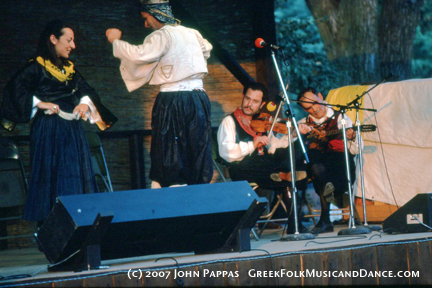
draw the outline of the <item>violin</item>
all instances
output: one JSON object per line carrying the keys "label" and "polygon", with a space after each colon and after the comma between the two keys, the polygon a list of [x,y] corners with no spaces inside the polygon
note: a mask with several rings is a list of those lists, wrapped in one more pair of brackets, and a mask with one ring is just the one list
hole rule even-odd
{"label": "violin", "polygon": [[271,130],[273,124],[273,129],[276,133],[287,134],[288,134],[288,131],[285,123],[288,119],[282,119],[279,121],[285,121],[282,123],[274,121],[274,117],[269,114],[265,113],[260,113],[255,119],[251,120],[250,127],[251,125],[252,130],[258,133],[265,133]]}

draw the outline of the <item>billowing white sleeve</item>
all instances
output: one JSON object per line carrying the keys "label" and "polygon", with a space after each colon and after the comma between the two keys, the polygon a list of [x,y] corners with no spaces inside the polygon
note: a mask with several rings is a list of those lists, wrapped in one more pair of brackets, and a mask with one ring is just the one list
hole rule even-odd
{"label": "billowing white sleeve", "polygon": [[207,40],[203,38],[201,34],[196,30],[194,30],[194,31],[199,42],[202,50],[203,51],[203,55],[206,60],[210,57],[210,53],[213,47]]}
{"label": "billowing white sleeve", "polygon": [[234,120],[231,116],[228,116],[223,119],[221,124],[219,127],[217,136],[219,153],[221,157],[226,161],[232,163],[230,162],[241,161],[246,156],[252,154],[255,149],[253,145],[253,141],[243,142],[236,143],[236,126]]}
{"label": "billowing white sleeve", "polygon": [[137,89],[150,81],[160,58],[168,51],[170,43],[170,36],[166,32],[157,30],[145,38],[143,44],[139,45],[132,45],[125,41],[117,39],[113,41],[113,55],[121,60],[120,69],[121,75],[127,87],[128,91],[132,91]]}
{"label": "billowing white sleeve", "polygon": [[89,106],[89,111],[83,116],[83,120],[85,120],[85,121],[89,120],[91,124],[93,124],[99,121],[102,121],[101,117],[98,112],[94,104],[90,98],[89,96],[85,96],[80,99],[80,104],[85,104]]}
{"label": "billowing white sleeve", "polygon": [[42,101],[35,96],[33,96],[33,100],[31,118],[33,118],[34,117],[38,110],[38,109],[37,105]]}

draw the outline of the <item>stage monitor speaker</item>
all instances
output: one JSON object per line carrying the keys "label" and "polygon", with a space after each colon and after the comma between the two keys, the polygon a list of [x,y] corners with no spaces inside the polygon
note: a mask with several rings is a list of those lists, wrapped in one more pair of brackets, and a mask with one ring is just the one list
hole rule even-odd
{"label": "stage monitor speaker", "polygon": [[409,201],[386,219],[383,223],[383,231],[387,233],[407,233],[426,232],[431,230],[420,223],[420,222],[428,226],[432,226],[432,193],[426,193],[422,194],[418,194]]}
{"label": "stage monitor speaker", "polygon": [[[96,238],[100,237],[100,258],[104,260],[173,252],[186,252],[205,253],[250,250],[250,231],[268,204],[266,198],[259,197],[246,181],[195,185],[171,188],[148,189],[66,196],[57,197],[57,202],[37,234],[37,241],[50,263],[58,263],[82,248],[83,243],[94,242]],[[99,224],[98,215],[105,219],[106,228],[95,227]],[[95,231],[102,231],[103,235],[94,235]]]}

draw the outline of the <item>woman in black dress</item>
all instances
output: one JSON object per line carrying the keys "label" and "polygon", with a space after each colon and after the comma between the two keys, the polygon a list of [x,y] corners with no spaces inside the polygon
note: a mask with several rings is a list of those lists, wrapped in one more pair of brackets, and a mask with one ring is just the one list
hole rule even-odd
{"label": "woman in black dress", "polygon": [[11,131],[17,123],[27,123],[33,119],[30,135],[30,146],[31,172],[27,197],[24,213],[25,220],[42,222],[48,215],[58,196],[99,192],[97,187],[91,164],[91,155],[82,124],[79,119],[88,120],[92,123],[96,123],[101,130],[108,128],[116,122],[116,117],[102,105],[99,97],[75,68],[72,62],[68,60],[70,53],[75,47],[73,30],[59,19],[48,23],[40,37],[40,41],[36,56],[11,79],[6,86],[3,95],[3,101],[0,111],[0,119],[2,126]]}

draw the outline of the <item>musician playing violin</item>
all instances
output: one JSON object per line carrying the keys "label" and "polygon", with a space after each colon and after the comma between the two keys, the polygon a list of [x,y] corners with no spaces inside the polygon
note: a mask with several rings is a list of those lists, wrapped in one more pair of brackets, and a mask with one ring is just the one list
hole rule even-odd
{"label": "musician playing violin", "polygon": [[[334,111],[332,107],[325,105],[322,94],[318,92],[313,87],[309,87],[302,90],[298,95],[299,105],[308,113],[307,117],[301,119],[298,123],[299,132],[307,137],[304,142],[308,148],[308,154],[310,162],[308,166],[308,175],[312,180],[316,193],[320,196],[321,208],[321,216],[319,221],[316,226],[312,229],[312,233],[320,233],[331,232],[334,230],[333,225],[330,220],[329,209],[330,202],[334,201],[334,196],[343,193],[348,190],[348,185],[346,171],[346,164],[342,131],[342,113]],[[358,143],[351,119],[346,116],[346,134],[348,142],[350,171],[351,181],[354,181],[355,174],[354,155],[358,153]]]}
{"label": "musician playing violin", "polygon": [[[287,203],[287,188],[290,184],[291,179],[289,159],[288,138],[287,134],[280,137],[271,131],[269,135],[262,135],[252,130],[251,125],[253,118],[259,114],[260,110],[268,101],[268,95],[266,87],[260,83],[255,82],[245,85],[243,92],[242,105],[231,114],[225,117],[219,127],[217,136],[220,157],[226,161],[232,181],[237,181],[244,180],[257,183],[261,188],[273,190],[277,193],[283,193],[283,199]],[[301,153],[296,153],[298,159],[296,169],[297,180],[304,179],[306,176],[301,159]]]}

